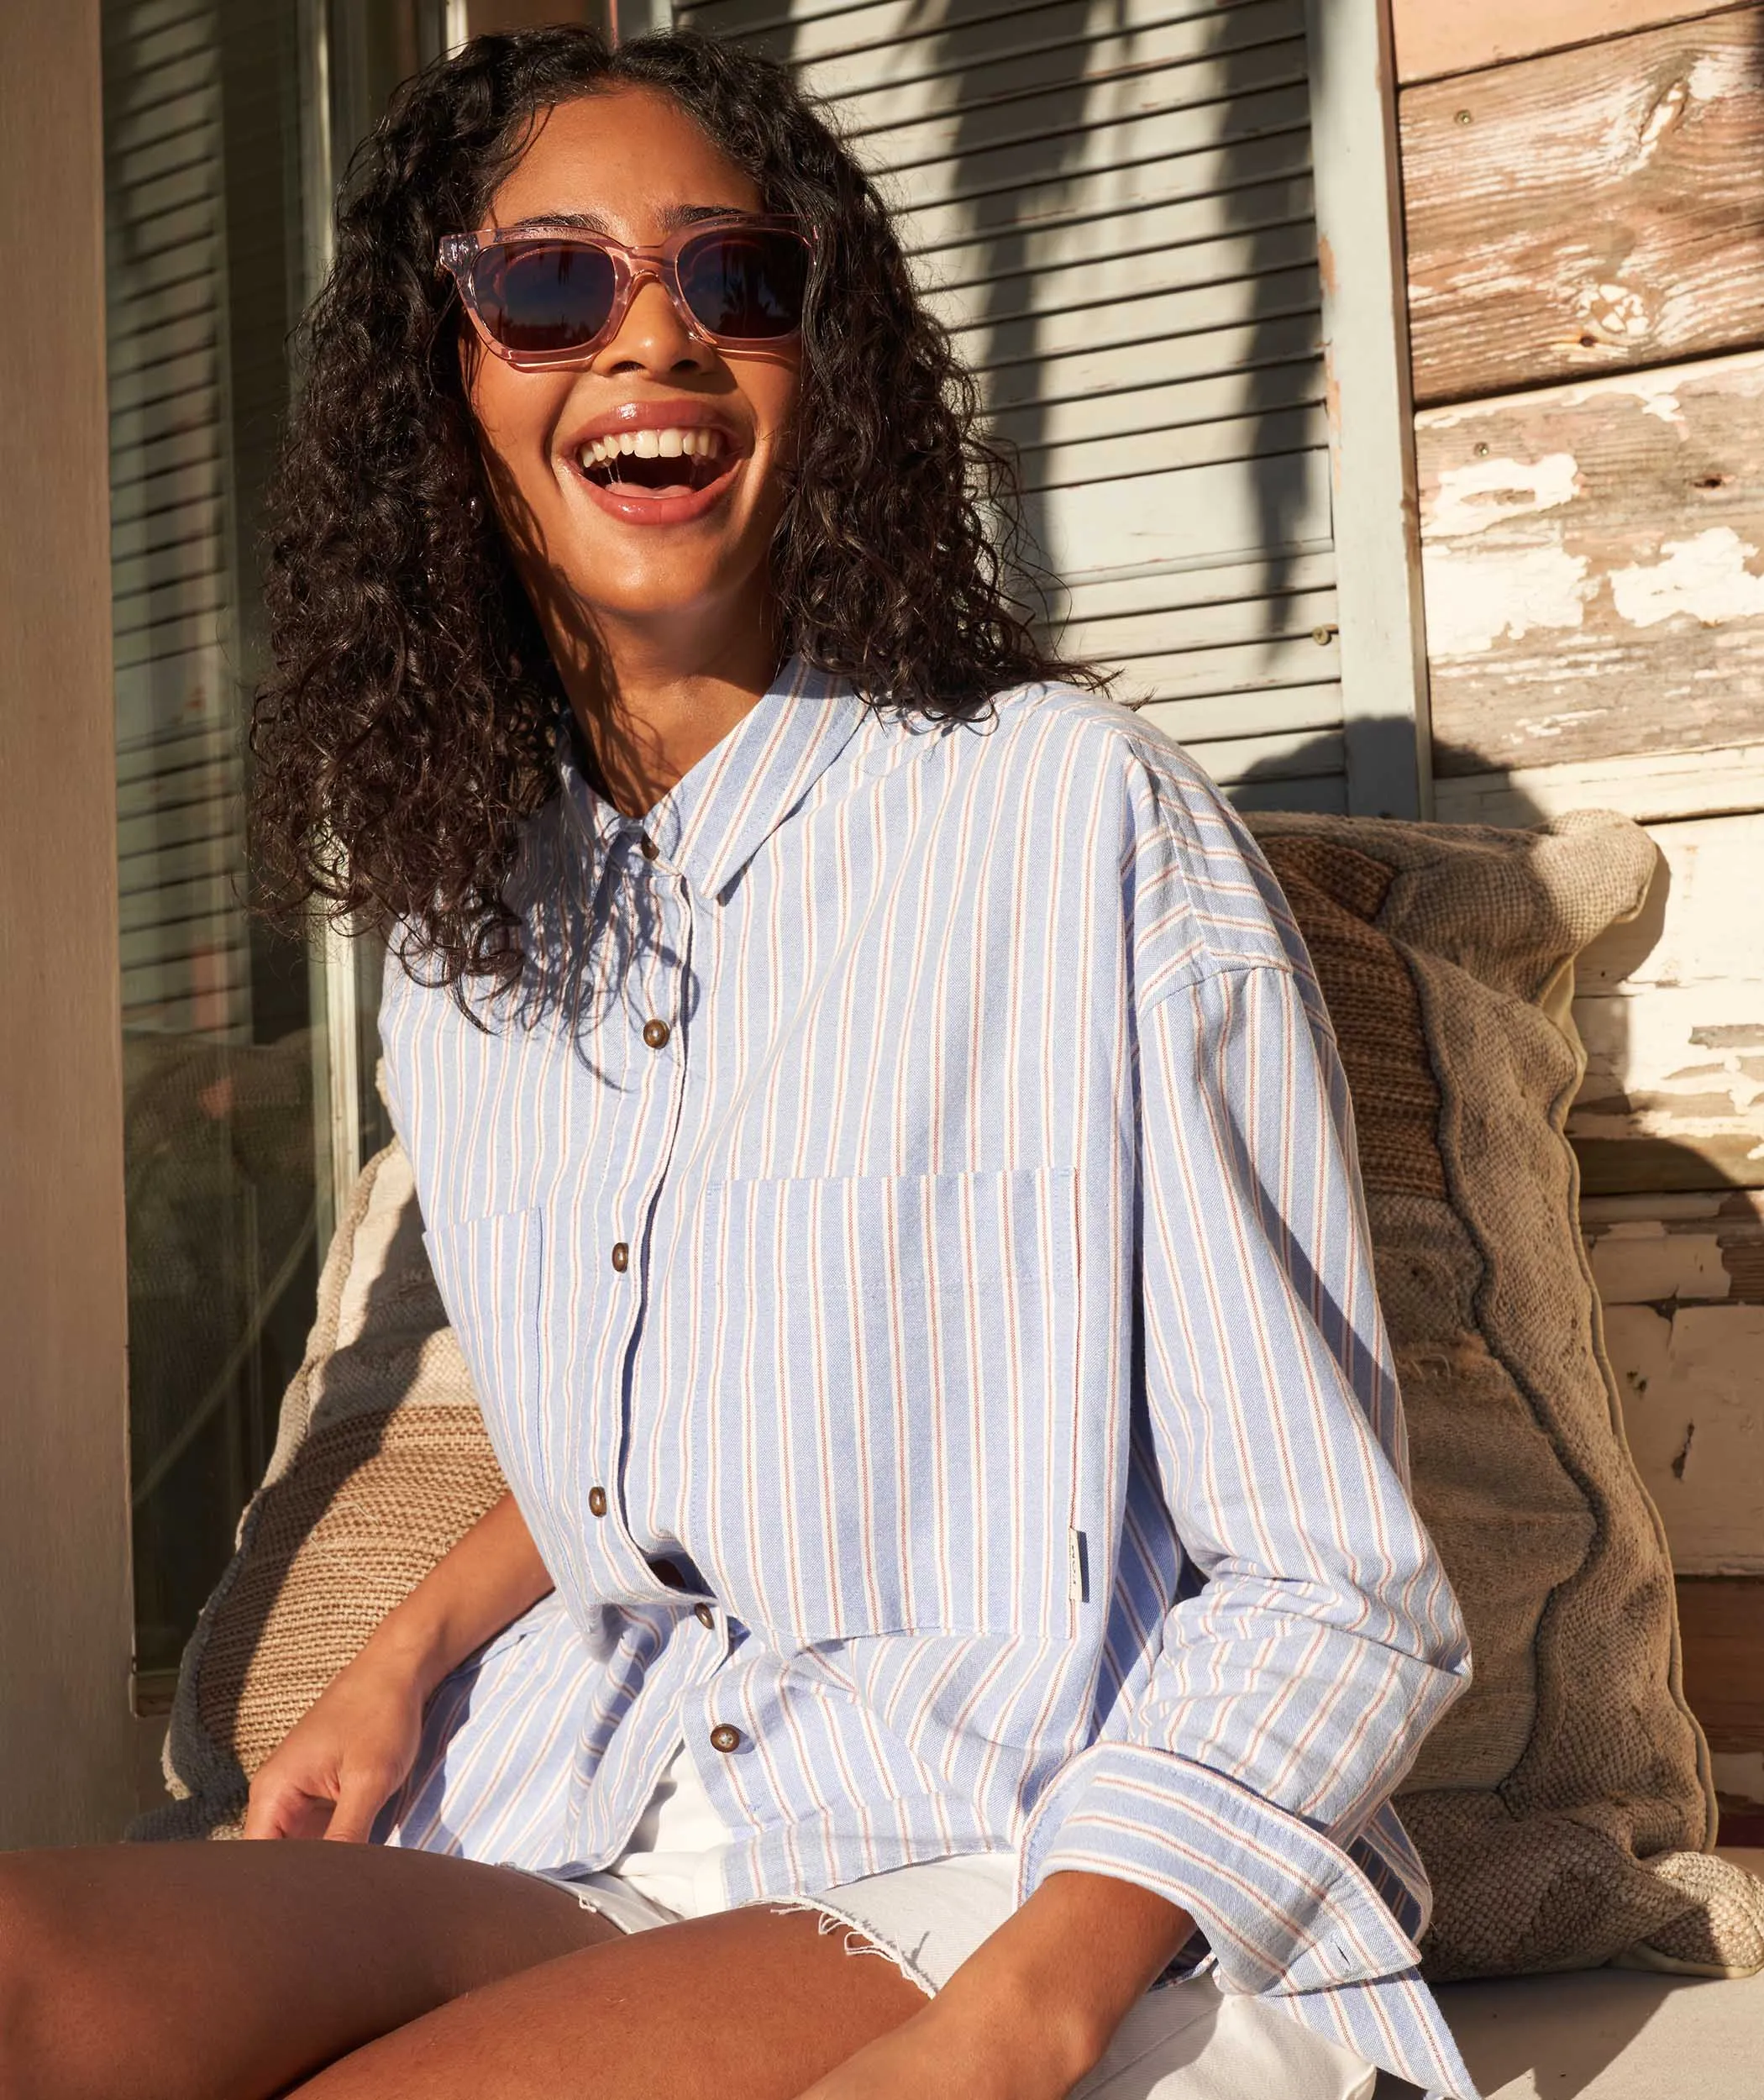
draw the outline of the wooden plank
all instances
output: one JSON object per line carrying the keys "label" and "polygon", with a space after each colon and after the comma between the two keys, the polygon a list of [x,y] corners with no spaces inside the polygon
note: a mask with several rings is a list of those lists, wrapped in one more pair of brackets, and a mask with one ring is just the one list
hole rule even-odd
{"label": "wooden plank", "polygon": [[1586,1074],[1567,1125],[1591,1192],[1764,1187],[1764,814],[1651,827],[1661,868],[1640,917],[1602,936],[1579,959],[1574,1016],[1587,1054]]}
{"label": "wooden plank", "polygon": [[1404,92],[1401,111],[1415,395],[1423,402],[1461,399],[1580,373],[1655,364],[1764,340],[1764,12],[1756,6]]}
{"label": "wooden plank", "polygon": [[1764,1583],[1758,1581],[1680,1579],[1677,1592],[1686,1696],[1716,1752],[1746,1755],[1764,1751]]}
{"label": "wooden plank", "polygon": [[1440,822],[1523,828],[1572,809],[1609,808],[1646,823],[1764,810],[1764,743],[1696,751],[1663,753],[1450,777],[1436,784],[1436,816]]}
{"label": "wooden plank", "polygon": [[1757,742],[1764,723],[1764,459],[1756,439],[1764,396],[1764,354],[1751,352],[1700,365],[1632,374],[1424,413],[1417,420],[1425,593],[1432,695],[1436,777]]}
{"label": "wooden plank", "polygon": [[1399,155],[1389,13],[1383,0],[1309,0],[1314,158],[1338,596],[1348,811],[1356,815],[1419,819],[1431,809],[1428,690],[1416,520],[1416,471],[1399,207]]}
{"label": "wooden plank", "polygon": [[1630,1447],[1666,1527],[1675,1569],[1683,1576],[1764,1574],[1764,1444],[1756,1371],[1764,1341],[1764,1200],[1756,1191],[1731,1190],[1700,1196],[1701,1215],[1688,1214],[1680,1198],[1671,1217],[1583,1218],[1593,1271],[1603,1303],[1606,1345],[1616,1374]]}
{"label": "wooden plank", "polygon": [[0,1467],[0,1848],[115,1839],[133,1801],[122,1115],[108,543],[99,12],[97,0],[8,0],[0,9],[0,193],[55,260],[55,290],[29,323],[0,334],[0,486],[29,496],[0,507],[0,570],[8,581],[0,635],[0,711],[7,738],[0,795],[0,1146],[7,1194],[0,1215],[0,1330],[8,1337],[3,1463]]}
{"label": "wooden plank", "polygon": [[1704,0],[1553,0],[1541,7],[1534,0],[1475,0],[1473,4],[1441,5],[1440,0],[1392,0],[1398,78],[1405,85],[1501,64],[1579,44],[1593,42],[1714,12]]}

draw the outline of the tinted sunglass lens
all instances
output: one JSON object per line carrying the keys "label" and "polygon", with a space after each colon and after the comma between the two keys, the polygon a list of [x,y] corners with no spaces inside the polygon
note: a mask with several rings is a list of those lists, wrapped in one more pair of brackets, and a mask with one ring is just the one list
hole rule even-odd
{"label": "tinted sunglass lens", "polygon": [[608,323],[616,296],[616,274],[612,257],[604,251],[586,244],[542,241],[510,244],[486,251],[478,260],[474,286],[480,318],[496,342],[517,354],[538,354],[579,349],[593,341]]}
{"label": "tinted sunglass lens", "polygon": [[712,230],[687,244],[680,254],[678,266],[682,294],[695,317],[710,336],[749,341],[780,339],[795,333],[802,321],[810,263],[808,246],[800,237],[785,231],[767,229]]}

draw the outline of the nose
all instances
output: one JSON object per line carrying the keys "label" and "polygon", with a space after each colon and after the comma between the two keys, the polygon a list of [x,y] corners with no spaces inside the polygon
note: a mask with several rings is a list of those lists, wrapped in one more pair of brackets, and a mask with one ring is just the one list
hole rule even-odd
{"label": "nose", "polygon": [[607,376],[646,373],[656,375],[708,370],[714,352],[689,330],[661,281],[647,271],[638,283],[617,328],[594,358],[594,370]]}

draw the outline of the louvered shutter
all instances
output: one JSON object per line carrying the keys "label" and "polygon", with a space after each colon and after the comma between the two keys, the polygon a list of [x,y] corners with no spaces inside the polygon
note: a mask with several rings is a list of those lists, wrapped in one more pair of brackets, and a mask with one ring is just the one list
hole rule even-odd
{"label": "louvered shutter", "polygon": [[920,276],[982,381],[997,428],[1020,449],[1031,530],[1062,590],[1068,649],[1120,668],[1119,696],[1176,736],[1244,804],[1335,809],[1344,806],[1342,737],[1303,0],[1249,0],[1197,7],[1130,0],[1001,7],[996,0],[689,1],[674,9],[679,24],[753,41],[798,67],[899,208]]}
{"label": "louvered shutter", "polygon": [[249,1021],[249,930],[242,904],[244,867],[237,690],[222,641],[231,594],[225,367],[226,318],[220,57],[213,9],[181,0],[144,0],[103,10],[107,225],[107,289],[123,1026],[126,1032],[169,1031],[237,1040]]}

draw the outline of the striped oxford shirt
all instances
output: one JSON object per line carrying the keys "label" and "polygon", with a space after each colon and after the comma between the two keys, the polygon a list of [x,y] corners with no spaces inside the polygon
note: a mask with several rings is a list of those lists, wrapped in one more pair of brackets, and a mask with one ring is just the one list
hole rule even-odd
{"label": "striped oxford shirt", "polygon": [[1399,1399],[1377,1303],[1343,1075],[1304,947],[1271,874],[1235,817],[1180,751],[1108,700],[1044,687],[1002,696],[980,724],[935,723],[865,706],[845,684],[794,663],[738,726],[640,821],[612,810],[561,744],[560,790],[528,824],[509,890],[529,956],[518,995],[455,998],[389,970],[381,1020],[392,1113],[414,1165],[431,1259],[501,1462],[557,1590],[454,1675],[431,1707],[412,1778],[381,1819],[390,1840],[565,1872],[612,1863],[682,1741],[733,1840],[723,1872],[732,1903],[808,1894],[911,1862],[985,1849],[1017,1851],[1021,1896],[1060,1869],[1128,1878],[1192,1913],[1226,1987],[1271,1995],[1310,2026],[1433,2091],[1473,2092],[1415,1966],[1427,1884],[1388,1797],[1469,1670],[1455,1601],[1408,1497]]}

